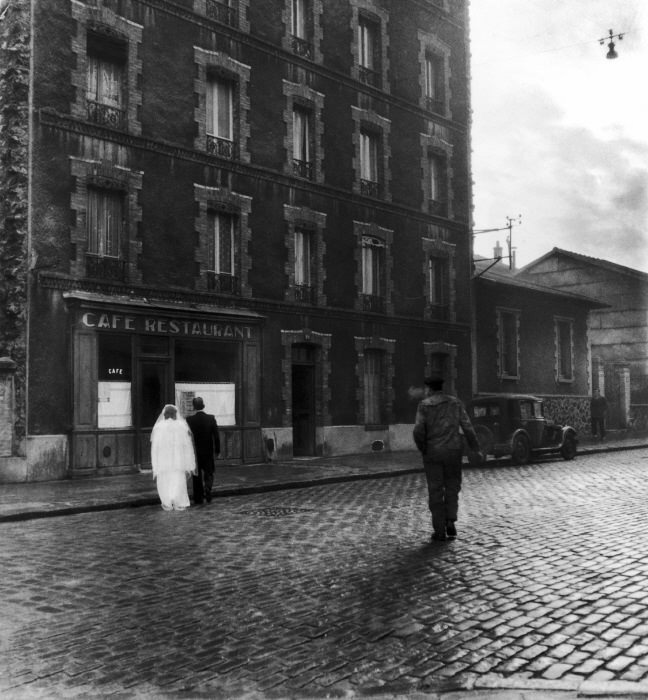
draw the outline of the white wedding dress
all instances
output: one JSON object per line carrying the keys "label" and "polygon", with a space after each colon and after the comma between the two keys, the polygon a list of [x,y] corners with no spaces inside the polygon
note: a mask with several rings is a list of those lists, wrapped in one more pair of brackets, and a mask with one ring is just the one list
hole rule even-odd
{"label": "white wedding dress", "polygon": [[165,510],[183,510],[190,505],[187,487],[187,475],[195,470],[196,466],[194,447],[190,429],[185,420],[179,415],[175,406],[166,405],[161,415],[154,426],[151,436],[151,455],[153,476],[156,480],[157,488],[162,506]]}

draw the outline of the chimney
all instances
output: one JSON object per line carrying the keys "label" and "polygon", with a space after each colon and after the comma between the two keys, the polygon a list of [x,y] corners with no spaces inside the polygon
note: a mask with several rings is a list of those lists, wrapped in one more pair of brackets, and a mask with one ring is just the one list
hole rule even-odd
{"label": "chimney", "polygon": [[497,241],[496,246],[495,246],[493,251],[494,255],[494,258],[501,258],[503,253],[503,251],[499,241]]}

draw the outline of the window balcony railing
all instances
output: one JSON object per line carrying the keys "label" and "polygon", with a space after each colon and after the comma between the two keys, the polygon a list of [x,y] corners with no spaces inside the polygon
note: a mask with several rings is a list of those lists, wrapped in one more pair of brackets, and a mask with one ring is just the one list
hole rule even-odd
{"label": "window balcony railing", "polygon": [[207,271],[207,283],[208,291],[230,294],[240,294],[240,281],[236,276],[223,273],[219,273],[212,271]]}
{"label": "window balcony railing", "polygon": [[85,273],[86,277],[113,281],[126,281],[126,261],[120,258],[103,256],[92,254],[86,254],[85,259]]}
{"label": "window balcony railing", "polygon": [[434,215],[446,217],[448,214],[448,204],[447,200],[443,199],[444,200],[430,200],[428,205],[429,213]]}
{"label": "window balcony railing", "polygon": [[297,284],[293,286],[294,292],[294,298],[296,302],[312,304],[315,304],[315,288],[310,285],[301,285]]}
{"label": "window balcony railing", "polygon": [[380,88],[382,84],[382,81],[380,72],[364,66],[359,66],[359,80],[365,84],[373,87]]}
{"label": "window balcony railing", "polygon": [[360,181],[360,192],[362,195],[377,198],[380,196],[380,190],[379,183],[374,181],[362,179]]}
{"label": "window balcony railing", "polygon": [[217,0],[206,0],[206,16],[209,18],[234,27],[237,25],[237,13],[236,9],[222,2],[218,2]]}
{"label": "window balcony railing", "polygon": [[426,97],[426,109],[427,111],[439,114],[445,114],[445,101],[440,98],[430,97]]}
{"label": "window balcony railing", "polygon": [[361,295],[362,311],[381,313],[385,313],[385,301],[383,297],[379,295],[365,294]]}
{"label": "window balcony railing", "polygon": [[93,101],[87,101],[87,108],[88,120],[97,124],[110,127],[117,129],[123,129],[126,124],[126,111],[120,108]]}
{"label": "window balcony railing", "polygon": [[313,165],[311,161],[306,161],[298,159],[293,159],[293,174],[299,177],[311,180],[313,179]]}
{"label": "window balcony railing", "polygon": [[230,160],[236,160],[236,144],[231,140],[211,135],[207,135],[206,147],[208,155],[215,155]]}
{"label": "window balcony railing", "polygon": [[292,35],[291,40],[293,53],[298,56],[311,60],[313,59],[313,47],[312,43],[305,39]]}

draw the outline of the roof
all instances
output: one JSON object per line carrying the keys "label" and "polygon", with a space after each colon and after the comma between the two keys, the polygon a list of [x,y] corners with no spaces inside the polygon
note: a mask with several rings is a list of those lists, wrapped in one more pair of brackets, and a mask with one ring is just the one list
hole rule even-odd
{"label": "roof", "polygon": [[542,401],[544,400],[534,395],[527,394],[507,393],[480,395],[473,398],[470,403],[482,402],[482,401],[505,400],[525,400]]}
{"label": "roof", "polygon": [[506,266],[500,263],[488,268],[488,261],[477,258],[474,263],[477,270],[482,270],[481,274],[475,277],[475,281],[485,281],[494,284],[499,284],[544,294],[585,304],[593,308],[606,308],[610,305],[588,296],[567,291],[544,285],[526,278],[520,277]]}
{"label": "roof", "polygon": [[520,269],[519,274],[523,274],[540,263],[555,256],[559,256],[569,258],[588,265],[598,267],[612,272],[642,279],[648,281],[648,273],[605,260],[584,255],[556,247],[554,247],[551,251],[524,266]]}

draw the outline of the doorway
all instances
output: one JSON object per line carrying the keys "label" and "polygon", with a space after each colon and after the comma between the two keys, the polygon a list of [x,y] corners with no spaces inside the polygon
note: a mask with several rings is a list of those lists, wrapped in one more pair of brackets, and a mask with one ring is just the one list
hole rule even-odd
{"label": "doorway", "polygon": [[138,364],[138,371],[137,375],[138,387],[136,394],[140,399],[135,409],[138,438],[137,443],[137,463],[142,468],[151,468],[150,437],[151,431],[165,404],[171,403],[169,387],[169,360],[140,360]]}
{"label": "doorway", "polygon": [[312,456],[316,454],[316,412],[315,389],[315,365],[313,348],[309,346],[293,346],[292,383],[292,417],[293,439],[293,455],[298,456]]}

